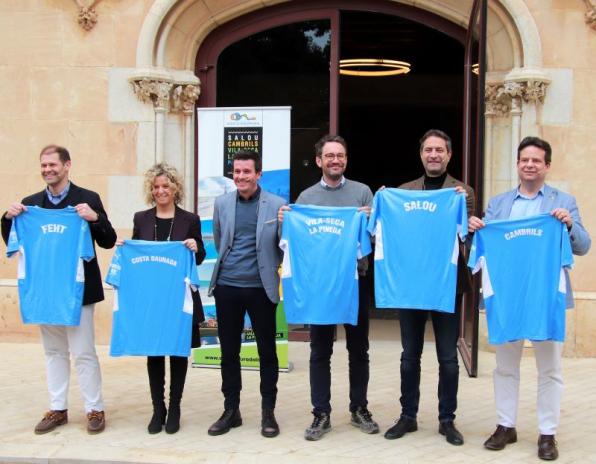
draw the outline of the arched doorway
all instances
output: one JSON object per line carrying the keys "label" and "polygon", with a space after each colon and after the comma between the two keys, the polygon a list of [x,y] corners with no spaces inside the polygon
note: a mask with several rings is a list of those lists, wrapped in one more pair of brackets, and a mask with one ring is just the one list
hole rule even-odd
{"label": "arched doorway", "polygon": [[[215,30],[205,39],[198,52],[195,72],[202,80],[202,93],[197,106],[292,106],[291,199],[318,179],[319,173],[313,161],[313,146],[318,138],[328,132],[340,132],[348,140],[350,157],[347,176],[365,183],[375,190],[382,185],[396,186],[421,174],[418,152],[418,139],[429,127],[441,128],[451,135],[455,143],[451,171],[457,177],[462,177],[463,74],[465,29],[427,11],[387,1],[295,2],[265,9],[239,18]],[[411,63],[411,73],[380,77],[347,76],[339,73],[339,60],[353,58],[391,59]]]}
{"label": "arched doorway", "polygon": [[[342,133],[350,146],[347,176],[368,185],[374,190],[383,185],[395,186],[421,176],[418,138],[429,128],[442,129],[453,137],[453,154],[449,170],[451,174],[472,184],[481,195],[482,163],[480,157],[482,146],[483,92],[473,92],[485,84],[472,74],[472,64],[479,62],[478,38],[483,37],[486,21],[486,1],[474,1],[468,30],[427,11],[386,1],[353,2],[297,2],[264,9],[237,19],[218,28],[205,39],[198,51],[195,70],[204,85],[198,107],[292,106],[290,199],[295,199],[302,190],[316,182],[320,175],[313,162],[313,144],[325,133]],[[341,60],[356,58],[405,61],[412,73],[378,76],[342,75]],[[477,327],[476,297],[465,299],[461,329],[460,348],[470,375],[476,374]]]}

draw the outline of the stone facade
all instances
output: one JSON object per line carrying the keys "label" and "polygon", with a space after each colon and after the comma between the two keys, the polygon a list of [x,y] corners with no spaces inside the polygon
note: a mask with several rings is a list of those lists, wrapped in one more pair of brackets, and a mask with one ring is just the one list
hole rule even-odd
{"label": "stone facade", "polygon": [[[200,94],[200,80],[193,72],[197,49],[208,34],[224,22],[284,0],[76,0],[71,2],[52,0],[0,1],[0,40],[3,45],[0,73],[0,144],[4,160],[0,172],[5,186],[0,193],[0,205],[4,207],[43,186],[38,176],[37,154],[42,146],[51,142],[67,145],[73,156],[72,180],[99,192],[115,226],[122,237],[129,237],[133,212],[145,207],[141,193],[142,173],[157,160],[168,160],[185,174],[188,203],[191,208],[194,177],[194,103]],[[596,200],[593,196],[590,162],[596,124],[596,109],[592,102],[596,89],[596,14],[591,1],[548,0],[490,0],[489,5],[487,64],[486,113],[487,118],[485,190],[487,197],[515,186],[514,147],[524,135],[537,134],[552,142],[554,153],[549,182],[576,195],[587,230],[596,231]],[[596,328],[596,260],[590,255],[578,259],[572,277],[577,296],[576,309],[569,313],[567,355],[596,356],[596,339],[590,335]],[[0,328],[3,338],[18,339],[37,336],[35,328],[25,327],[19,321],[14,279],[16,264],[2,257],[0,271]],[[437,13],[457,24],[466,27],[471,1],[451,0],[395,0]],[[108,342],[111,304],[107,301],[97,306],[97,329],[99,342]],[[112,251],[99,250],[101,268],[106,269]]]}

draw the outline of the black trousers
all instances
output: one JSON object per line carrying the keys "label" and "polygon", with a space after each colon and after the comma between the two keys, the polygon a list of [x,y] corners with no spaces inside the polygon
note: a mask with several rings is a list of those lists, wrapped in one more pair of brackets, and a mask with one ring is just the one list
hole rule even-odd
{"label": "black trousers", "polygon": [[240,403],[240,392],[242,388],[240,359],[241,337],[244,325],[245,314],[248,312],[256,340],[260,365],[260,390],[262,398],[262,408],[273,409],[276,403],[278,374],[278,360],[276,350],[276,303],[271,302],[263,288],[246,288],[217,285],[214,292],[218,325],[218,333],[221,349],[221,358],[222,392],[224,396],[224,409],[233,409],[238,408]]}
{"label": "black trousers", "polygon": [[420,390],[421,356],[424,344],[425,325],[430,312],[435,338],[436,352],[439,367],[438,398],[439,422],[454,421],[457,407],[457,398],[459,375],[459,370],[457,350],[461,295],[458,294],[456,300],[456,313],[418,310],[400,310],[400,324],[402,347],[400,370],[401,378],[401,396],[400,401],[402,408],[401,416],[415,420],[419,408]]}
{"label": "black trousers", "polygon": [[[359,309],[357,325],[344,324],[346,335],[346,345],[349,359],[350,411],[354,411],[359,407],[366,407],[368,403],[367,398],[367,391],[369,379],[369,342],[368,338],[369,330],[368,301],[369,297],[368,282],[365,278],[359,278]],[[329,414],[331,410],[331,356],[333,352],[333,340],[335,325],[310,325],[310,332],[311,343],[310,368],[311,401],[313,406],[313,412],[317,414],[324,413]]]}

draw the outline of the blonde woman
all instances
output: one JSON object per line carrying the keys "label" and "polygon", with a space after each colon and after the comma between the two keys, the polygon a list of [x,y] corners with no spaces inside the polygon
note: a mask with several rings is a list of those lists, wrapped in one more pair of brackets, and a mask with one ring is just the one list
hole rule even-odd
{"label": "blonde woman", "polygon": [[[156,241],[183,241],[186,246],[195,253],[197,266],[203,261],[205,254],[201,233],[200,219],[198,215],[184,210],[178,206],[183,198],[183,183],[175,168],[163,162],[150,168],[145,175],[144,191],[147,203],[154,207],[134,214],[133,239]],[[183,392],[188,364],[188,357],[170,356],[170,388],[169,405],[167,409],[164,401],[165,385],[165,356],[148,356],[147,365],[153,410],[153,414],[148,427],[148,433],[153,434],[161,432],[164,424],[167,433],[175,433],[179,430],[180,414],[180,404]],[[192,347],[199,347],[198,324],[204,319],[202,305],[198,292],[193,292],[193,326]]]}

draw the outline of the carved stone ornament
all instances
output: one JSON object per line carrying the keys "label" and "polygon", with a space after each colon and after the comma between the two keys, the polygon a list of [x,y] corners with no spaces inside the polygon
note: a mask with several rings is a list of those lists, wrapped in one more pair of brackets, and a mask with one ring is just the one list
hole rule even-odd
{"label": "carved stone ornament", "polygon": [[82,0],[75,0],[75,2],[79,8],[78,19],[78,23],[84,30],[89,31],[97,24],[98,20],[98,16],[95,10],[95,6],[101,2],[101,0],[94,0],[93,2],[85,4]]}
{"label": "carved stone ornament", "polygon": [[200,85],[185,84],[183,85],[175,85],[172,95],[172,107],[173,111],[181,111],[186,114],[192,114],[194,111],[194,105],[200,94]]}
{"label": "carved stone ornament", "polygon": [[522,101],[535,104],[544,102],[548,82],[536,79],[529,79],[525,81],[507,81],[503,83],[490,83],[485,86],[485,112],[487,116],[495,116],[499,117],[514,113],[517,114],[521,111],[521,105]]}
{"label": "carved stone ornament", "polygon": [[153,79],[143,78],[132,82],[135,94],[145,103],[153,103],[155,111],[167,111],[169,107],[170,93],[173,86],[173,83]]}
{"label": "carved stone ornament", "polygon": [[523,83],[522,97],[525,102],[536,103],[543,103],[545,98],[547,83],[543,81],[533,80],[529,80]]}
{"label": "carved stone ornament", "polygon": [[593,5],[590,0],[584,0],[586,4],[587,10],[586,14],[585,15],[585,20],[588,25],[593,29],[596,30],[596,6]]}
{"label": "carved stone ornament", "polygon": [[504,91],[504,87],[502,83],[492,83],[485,86],[485,112],[487,116],[496,116],[498,117],[507,115],[510,110],[509,99]]}

